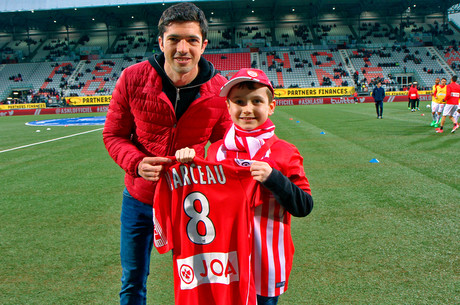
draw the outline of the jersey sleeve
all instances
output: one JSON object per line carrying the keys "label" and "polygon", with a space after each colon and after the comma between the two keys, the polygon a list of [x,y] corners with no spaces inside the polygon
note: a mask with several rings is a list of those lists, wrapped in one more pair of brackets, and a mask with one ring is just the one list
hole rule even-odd
{"label": "jersey sleeve", "polygon": [[447,85],[446,90],[446,94],[444,100],[445,101],[447,101],[451,94],[451,86],[449,85]]}
{"label": "jersey sleeve", "polygon": [[153,207],[153,219],[154,227],[153,242],[155,247],[160,254],[165,253],[173,249],[172,228],[172,219],[171,221],[172,213],[171,206],[172,198],[171,191],[168,184],[167,180],[164,176],[158,183],[155,192]]}
{"label": "jersey sleeve", "polygon": [[308,215],[311,211],[313,207],[313,200],[309,183],[304,171],[303,163],[303,159],[295,146],[289,143],[284,149],[289,150],[289,157],[279,164],[279,170],[274,169],[273,171],[263,185],[271,191],[277,201],[292,215],[298,217],[303,217]]}
{"label": "jersey sleeve", "polygon": [[311,195],[311,191],[309,183],[304,170],[303,162],[303,158],[297,149],[298,148],[294,148],[290,155],[290,158],[287,164],[286,172],[285,174],[288,178],[291,181],[304,191]]}

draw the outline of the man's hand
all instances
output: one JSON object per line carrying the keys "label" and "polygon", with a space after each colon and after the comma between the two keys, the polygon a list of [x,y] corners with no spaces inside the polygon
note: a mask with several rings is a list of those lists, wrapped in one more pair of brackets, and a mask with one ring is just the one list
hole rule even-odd
{"label": "man's hand", "polygon": [[195,150],[187,147],[176,151],[175,156],[177,161],[181,163],[187,163],[193,161],[194,158],[196,154]]}
{"label": "man's hand", "polygon": [[272,172],[272,168],[268,163],[259,161],[256,161],[251,164],[250,170],[252,177],[253,175],[254,180],[258,181],[262,183],[266,181],[271,173]]}
{"label": "man's hand", "polygon": [[146,157],[139,163],[138,168],[138,174],[146,180],[155,182],[159,180],[161,173],[164,168],[163,164],[172,162],[171,159],[163,157]]}

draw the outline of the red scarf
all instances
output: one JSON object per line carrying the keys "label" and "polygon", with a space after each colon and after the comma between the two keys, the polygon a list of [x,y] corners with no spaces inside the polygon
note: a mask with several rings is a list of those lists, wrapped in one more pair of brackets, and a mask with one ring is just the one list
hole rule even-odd
{"label": "red scarf", "polygon": [[[216,158],[219,161],[229,158],[238,159],[252,159],[263,145],[264,145],[267,139],[271,138],[274,134],[275,126],[269,118],[265,123],[261,125],[257,128],[252,130],[245,130],[234,124],[229,129],[224,137],[224,142],[218,150]],[[264,157],[268,157],[269,152],[268,150]]]}

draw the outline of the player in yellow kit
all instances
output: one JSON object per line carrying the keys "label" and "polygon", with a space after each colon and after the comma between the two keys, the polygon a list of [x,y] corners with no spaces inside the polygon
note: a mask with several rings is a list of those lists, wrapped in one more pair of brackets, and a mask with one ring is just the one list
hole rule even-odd
{"label": "player in yellow kit", "polygon": [[429,125],[438,128],[439,126],[439,122],[442,116],[443,108],[444,110],[446,92],[447,88],[446,83],[446,78],[442,78],[440,84],[436,85],[433,86],[433,98],[431,106],[432,110],[433,120],[431,124]]}

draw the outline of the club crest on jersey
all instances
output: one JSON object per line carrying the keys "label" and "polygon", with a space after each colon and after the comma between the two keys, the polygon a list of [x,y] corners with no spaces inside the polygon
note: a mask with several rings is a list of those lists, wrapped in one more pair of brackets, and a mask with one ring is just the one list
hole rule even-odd
{"label": "club crest on jersey", "polygon": [[180,268],[179,273],[181,280],[182,281],[186,284],[188,285],[192,283],[195,277],[194,272],[192,268],[186,264],[183,264]]}
{"label": "club crest on jersey", "polygon": [[234,281],[239,281],[239,276],[237,251],[227,253],[215,252],[199,254],[182,259],[177,259],[177,268],[181,282],[180,286],[182,290],[192,289],[202,284],[217,283],[227,285]]}
{"label": "club crest on jersey", "polygon": [[234,159],[236,164],[243,167],[250,167],[253,162],[254,164],[254,160],[244,159],[235,159],[237,158]]}
{"label": "club crest on jersey", "polygon": [[204,185],[209,184],[226,184],[226,179],[224,171],[222,165],[204,165],[206,166],[197,165],[194,163],[189,164],[182,164],[177,168],[173,167],[171,170],[166,172],[165,176],[170,186],[171,190],[176,189],[183,186],[193,184],[200,184]]}

